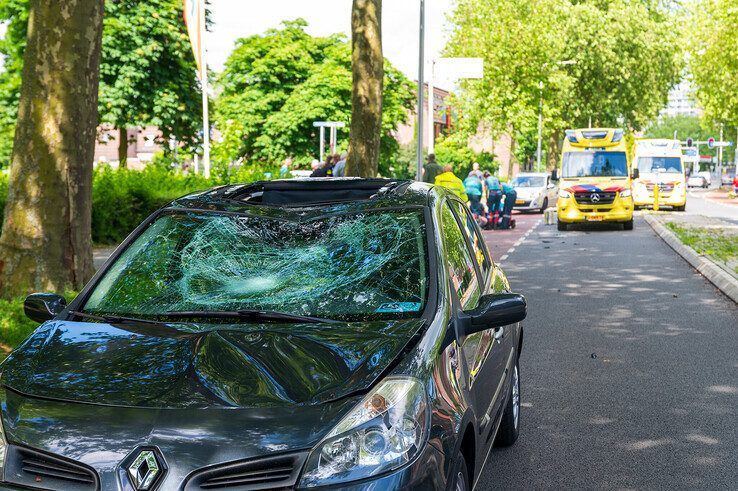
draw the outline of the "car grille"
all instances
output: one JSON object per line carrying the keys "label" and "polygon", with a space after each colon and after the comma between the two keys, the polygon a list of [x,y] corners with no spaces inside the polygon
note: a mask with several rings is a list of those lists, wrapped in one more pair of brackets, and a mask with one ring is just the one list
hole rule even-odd
{"label": "car grille", "polygon": [[301,469],[307,457],[307,453],[301,453],[262,458],[248,461],[230,463],[201,470],[192,475],[184,487],[185,491],[214,490],[245,491],[290,489],[295,486]]}
{"label": "car grille", "polygon": [[[576,202],[580,204],[599,205],[603,205],[612,204],[614,201],[617,193],[613,192],[580,192],[575,194],[575,198]],[[598,199],[593,199],[596,195]]]}
{"label": "car grille", "polygon": [[99,489],[99,483],[97,475],[92,469],[82,464],[67,459],[24,447],[9,446],[5,469],[5,480],[11,483],[29,487],[39,487],[45,489],[62,489],[72,491],[91,491]]}
{"label": "car grille", "polygon": [[[659,186],[660,192],[671,192],[674,188],[674,186],[670,184],[663,184]],[[649,192],[653,192],[656,185],[652,184],[647,184],[647,188]]]}

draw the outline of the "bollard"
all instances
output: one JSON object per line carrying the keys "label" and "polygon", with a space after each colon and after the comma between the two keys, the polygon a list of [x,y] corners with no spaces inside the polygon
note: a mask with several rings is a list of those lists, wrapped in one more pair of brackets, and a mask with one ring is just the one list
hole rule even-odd
{"label": "bollard", "polygon": [[654,203],[653,210],[655,211],[659,211],[659,201],[660,187],[658,183],[654,183]]}
{"label": "bollard", "polygon": [[552,225],[556,223],[557,221],[557,209],[555,208],[549,208],[545,210],[544,215],[544,221],[546,225]]}

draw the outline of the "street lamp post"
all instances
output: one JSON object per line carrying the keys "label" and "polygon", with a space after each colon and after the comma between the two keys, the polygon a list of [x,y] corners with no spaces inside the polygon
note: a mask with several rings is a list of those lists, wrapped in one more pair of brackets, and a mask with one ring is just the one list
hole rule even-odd
{"label": "street lamp post", "polygon": [[417,156],[416,179],[422,182],[423,174],[423,120],[424,98],[424,71],[425,57],[424,53],[425,37],[425,0],[420,0],[419,40],[419,65],[418,86],[417,125]]}
{"label": "street lamp post", "polygon": [[[536,171],[540,173],[540,169],[542,161],[542,145],[543,123],[543,92],[544,84],[543,80],[539,80],[539,110],[538,131],[537,152]],[[578,62],[575,60],[565,60],[553,63],[559,66],[565,66],[574,65]],[[542,71],[551,64],[547,62],[542,65]]]}

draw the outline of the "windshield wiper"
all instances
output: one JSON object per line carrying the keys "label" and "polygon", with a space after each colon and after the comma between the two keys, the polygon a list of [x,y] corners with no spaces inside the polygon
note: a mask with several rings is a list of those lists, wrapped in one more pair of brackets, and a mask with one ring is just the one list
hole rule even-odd
{"label": "windshield wiper", "polygon": [[299,315],[273,311],[243,310],[238,311],[198,311],[168,312],[163,315],[167,317],[192,319],[193,318],[206,318],[229,319],[234,319],[257,322],[283,322],[306,323],[341,323],[333,319]]}
{"label": "windshield wiper", "polygon": [[73,316],[104,322],[111,324],[136,323],[168,327],[170,326],[166,323],[152,320],[121,316],[109,314],[95,314],[79,311],[69,311],[69,314]]}

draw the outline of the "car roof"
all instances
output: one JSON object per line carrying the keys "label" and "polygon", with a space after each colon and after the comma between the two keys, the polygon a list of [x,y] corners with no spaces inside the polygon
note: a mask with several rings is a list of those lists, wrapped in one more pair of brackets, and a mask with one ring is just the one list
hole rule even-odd
{"label": "car roof", "polygon": [[394,207],[428,206],[431,196],[446,193],[445,189],[428,184],[407,180],[399,180],[375,178],[300,178],[227,185],[188,195],[174,201],[165,208],[184,208],[234,212],[251,212],[259,209],[268,210],[270,215],[278,214],[280,209],[286,212],[308,209],[312,210],[339,207],[343,213],[354,210]]}
{"label": "car roof", "polygon": [[520,173],[516,176],[514,177],[546,177],[549,175],[546,173],[532,173],[528,172],[530,173]]}

